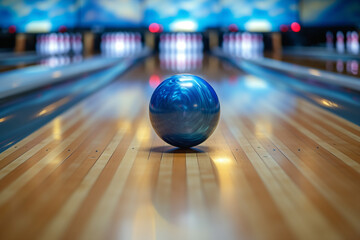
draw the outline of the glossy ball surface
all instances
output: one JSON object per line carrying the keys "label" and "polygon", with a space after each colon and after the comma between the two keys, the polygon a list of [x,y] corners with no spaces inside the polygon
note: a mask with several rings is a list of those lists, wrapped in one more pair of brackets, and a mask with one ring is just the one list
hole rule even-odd
{"label": "glossy ball surface", "polygon": [[218,98],[213,88],[206,81],[199,77],[192,75],[184,75],[173,76],[163,81],[155,90],[151,98],[149,108],[150,119],[155,132],[166,142],[176,147],[185,148],[191,147],[199,144],[206,140],[212,133],[215,129],[218,123],[220,114],[220,106]]}

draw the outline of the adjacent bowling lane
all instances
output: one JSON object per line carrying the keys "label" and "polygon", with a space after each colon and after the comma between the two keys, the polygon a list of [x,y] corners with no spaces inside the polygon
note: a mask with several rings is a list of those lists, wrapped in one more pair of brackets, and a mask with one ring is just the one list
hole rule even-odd
{"label": "adjacent bowling lane", "polygon": [[40,63],[42,57],[38,55],[34,52],[30,52],[22,54],[18,54],[13,52],[8,52],[0,54],[0,72],[3,72],[13,70],[30,66],[37,65]]}
{"label": "adjacent bowling lane", "polygon": [[21,69],[34,66],[40,66],[55,67],[68,65],[73,63],[77,63],[83,61],[84,57],[81,55],[77,55],[71,56],[67,55],[55,56],[50,56],[42,57],[38,59],[31,61],[26,62],[22,62],[21,59],[16,63],[13,64],[3,65],[0,64],[0,73],[14,70]]}
{"label": "adjacent bowling lane", "polygon": [[[304,66],[312,68],[317,69],[343,74],[350,76],[360,77],[359,64],[359,60],[353,59],[343,60],[340,56],[338,60],[330,59],[324,59],[312,57],[306,57],[287,55],[282,55],[279,60],[286,62]],[[268,57],[272,57],[270,54]]]}
{"label": "adjacent bowling lane", "polygon": [[[152,57],[131,69],[116,81],[79,103],[15,145],[0,154],[0,231],[4,239],[21,238],[58,239],[173,239],[251,239],[357,239],[360,235],[360,174],[360,127],[306,100],[289,88],[271,83],[267,78],[239,70],[216,58],[215,57]],[[175,148],[163,142],[152,129],[148,115],[148,104],[154,88],[165,78],[178,72],[186,72],[198,75],[209,81],[219,96],[221,111],[219,126],[208,140],[193,149],[185,150]],[[328,106],[337,107],[330,101],[319,97],[319,102],[325,101]]]}

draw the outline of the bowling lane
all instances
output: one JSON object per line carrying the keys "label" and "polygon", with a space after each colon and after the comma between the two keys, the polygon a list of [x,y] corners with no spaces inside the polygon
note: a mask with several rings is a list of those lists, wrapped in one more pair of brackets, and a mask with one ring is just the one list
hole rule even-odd
{"label": "bowling lane", "polygon": [[0,66],[0,73],[3,72],[9,71],[17,69],[21,69],[27,67],[33,66],[40,65],[39,61],[34,61],[36,62],[28,63],[19,63],[10,65]]}
{"label": "bowling lane", "polygon": [[[149,58],[120,77],[116,81],[79,103],[15,145],[0,154],[0,231],[5,239],[21,238],[58,239],[172,239],[174,235],[181,239],[355,239],[360,237],[360,152],[360,127],[314,104],[283,85],[273,84],[264,77],[239,70],[216,58],[200,55],[196,57],[177,56]],[[218,94],[221,106],[221,114],[219,126],[212,136],[202,144],[190,150],[176,149],[161,141],[152,130],[148,116],[148,105],[151,94],[160,81],[177,72],[186,72],[200,75],[210,82]],[[323,99],[328,106],[336,107],[331,101],[318,97],[320,103]]]}
{"label": "bowling lane", "polygon": [[[66,54],[68,55],[40,56],[38,54],[36,59],[34,56],[34,60],[28,61],[23,61],[20,59],[14,63],[12,63],[1,65],[0,63],[0,73],[14,70],[18,69],[22,69],[27,67],[36,66],[44,66],[53,67],[69,65],[69,64],[83,61],[85,57],[81,54],[75,55]],[[90,57],[92,56],[88,56],[86,57]]]}
{"label": "bowling lane", "polygon": [[7,52],[5,53],[0,54],[0,72],[3,72],[12,70],[26,67],[40,64],[41,59],[45,57],[39,55],[34,52],[19,53],[13,52]]}
{"label": "bowling lane", "polygon": [[[346,60],[342,60],[340,56],[338,60],[330,59],[323,59],[312,57],[313,58],[308,57],[304,57],[288,55],[282,55],[281,57],[276,59],[282,61],[295,64],[304,66],[332,72],[339,73],[350,76],[360,77],[359,65],[359,61],[354,59]],[[271,55],[267,55],[267,57],[272,57]]]}

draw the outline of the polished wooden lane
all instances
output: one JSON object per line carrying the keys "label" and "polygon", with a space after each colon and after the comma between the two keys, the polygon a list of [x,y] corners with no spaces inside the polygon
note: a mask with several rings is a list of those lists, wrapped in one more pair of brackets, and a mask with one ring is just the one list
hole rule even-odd
{"label": "polished wooden lane", "polygon": [[[191,150],[175,149],[161,141],[152,130],[148,116],[148,102],[158,77],[163,78],[173,73],[169,70],[156,68],[159,64],[155,58],[150,58],[124,75],[114,82],[55,119],[17,144],[0,154],[0,239],[7,239],[353,239],[360,239],[360,127],[353,124],[283,89],[276,88],[263,79],[235,69],[214,58],[205,58],[201,69],[192,71],[209,79],[219,96],[221,104],[221,118],[218,128],[206,142]],[[329,100],[319,98],[319,102],[332,106]]]}

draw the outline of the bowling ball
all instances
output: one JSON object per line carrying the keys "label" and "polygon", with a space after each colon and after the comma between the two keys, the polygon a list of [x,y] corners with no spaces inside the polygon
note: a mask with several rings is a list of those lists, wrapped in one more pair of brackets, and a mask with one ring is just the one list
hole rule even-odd
{"label": "bowling ball", "polygon": [[149,112],[151,123],[158,136],[171,145],[182,148],[188,148],[199,144],[206,140],[213,132],[218,124],[220,113],[220,106],[218,98],[213,88],[203,79],[197,76],[181,74],[182,75],[175,75],[163,81],[155,90],[151,98],[149,106]]}

